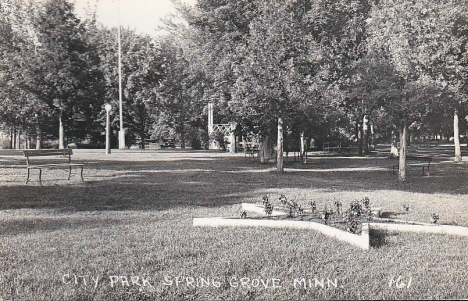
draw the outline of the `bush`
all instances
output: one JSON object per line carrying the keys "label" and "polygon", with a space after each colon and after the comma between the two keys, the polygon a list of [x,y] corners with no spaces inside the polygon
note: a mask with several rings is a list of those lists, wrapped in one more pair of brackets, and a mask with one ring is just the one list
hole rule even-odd
{"label": "bush", "polygon": [[206,130],[198,128],[194,128],[187,132],[187,140],[190,141],[190,142],[192,149],[199,150],[204,149],[208,149],[209,143],[209,137]]}

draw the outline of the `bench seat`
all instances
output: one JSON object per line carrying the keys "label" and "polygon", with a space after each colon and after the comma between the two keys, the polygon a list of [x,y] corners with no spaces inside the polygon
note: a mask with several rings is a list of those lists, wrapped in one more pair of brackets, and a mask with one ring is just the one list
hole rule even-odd
{"label": "bench seat", "polygon": [[34,165],[30,165],[26,167],[32,169],[47,168],[51,169],[55,167],[59,168],[61,167],[78,166],[84,166],[84,164],[78,164],[74,163],[70,164],[66,163],[62,163],[58,164],[48,164]]}

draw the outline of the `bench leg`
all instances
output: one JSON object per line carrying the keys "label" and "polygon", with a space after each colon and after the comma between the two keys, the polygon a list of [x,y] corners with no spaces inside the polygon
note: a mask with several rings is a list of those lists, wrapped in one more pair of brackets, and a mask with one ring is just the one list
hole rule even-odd
{"label": "bench leg", "polygon": [[82,182],[84,182],[83,173],[83,168],[85,167],[81,166],[81,170],[80,174]]}
{"label": "bench leg", "polygon": [[68,179],[66,180],[70,180],[71,176],[72,168],[70,165],[69,170],[69,172]]}
{"label": "bench leg", "polygon": [[41,181],[42,173],[42,169],[39,169],[39,180],[41,187],[42,185],[42,179]]}
{"label": "bench leg", "polygon": [[31,169],[27,168],[27,178],[25,182],[25,184],[29,184],[28,183],[30,180],[30,170]]}

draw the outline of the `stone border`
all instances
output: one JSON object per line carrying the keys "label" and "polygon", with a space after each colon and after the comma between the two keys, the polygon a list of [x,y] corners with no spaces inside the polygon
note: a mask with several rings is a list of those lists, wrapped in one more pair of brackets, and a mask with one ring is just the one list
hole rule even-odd
{"label": "stone border", "polygon": [[378,223],[370,223],[369,226],[373,229],[391,231],[408,232],[423,233],[427,233],[444,234],[464,236],[468,237],[468,227],[455,226],[447,225],[422,225],[400,224]]}
{"label": "stone border", "polygon": [[[216,217],[212,218],[193,218],[193,226],[204,226],[217,227],[221,226],[256,227],[282,228],[315,230],[327,236],[332,237],[358,247],[365,250],[369,250],[370,246],[369,235],[369,229],[405,232],[445,234],[464,236],[468,237],[468,227],[445,225],[438,225],[405,221],[401,221],[405,224],[393,223],[363,223],[361,235],[354,234],[340,229],[323,224],[310,221],[281,220],[255,219],[242,219]],[[256,213],[260,216],[266,216],[263,207],[256,204],[248,203],[242,203],[242,210]],[[273,210],[271,216],[282,216],[288,214],[281,211]],[[381,218],[377,218],[377,220],[396,222],[401,220],[394,220]],[[382,208],[376,208],[379,214]]]}
{"label": "stone border", "polygon": [[341,240],[358,247],[367,250],[369,249],[369,227],[367,223],[362,224],[362,230],[361,235],[354,234],[332,227],[323,224],[307,221],[276,220],[237,219],[216,217],[214,218],[193,218],[193,226],[209,226],[213,227],[224,226],[232,226],[247,227],[252,226],[259,227],[281,228],[304,229],[308,229],[315,230],[325,235]]}

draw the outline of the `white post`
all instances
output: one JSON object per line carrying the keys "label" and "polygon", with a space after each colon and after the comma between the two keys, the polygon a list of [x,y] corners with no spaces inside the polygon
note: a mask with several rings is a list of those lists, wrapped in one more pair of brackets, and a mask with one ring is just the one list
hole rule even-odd
{"label": "white post", "polygon": [[105,106],[106,114],[106,155],[107,155],[111,154],[110,139],[110,114],[111,106],[110,104],[106,104]]}
{"label": "white post", "polygon": [[208,105],[208,126],[209,144],[209,149],[218,149],[217,144],[216,146],[216,141],[213,136],[214,132],[213,121],[213,103],[209,102]]}
{"label": "white post", "polygon": [[122,100],[122,84],[121,63],[121,42],[120,9],[120,0],[118,0],[118,20],[119,18],[118,27],[118,66],[119,88],[119,107],[120,113],[119,117],[120,121],[119,140],[119,149],[125,149],[125,131],[123,125],[123,121]]}

